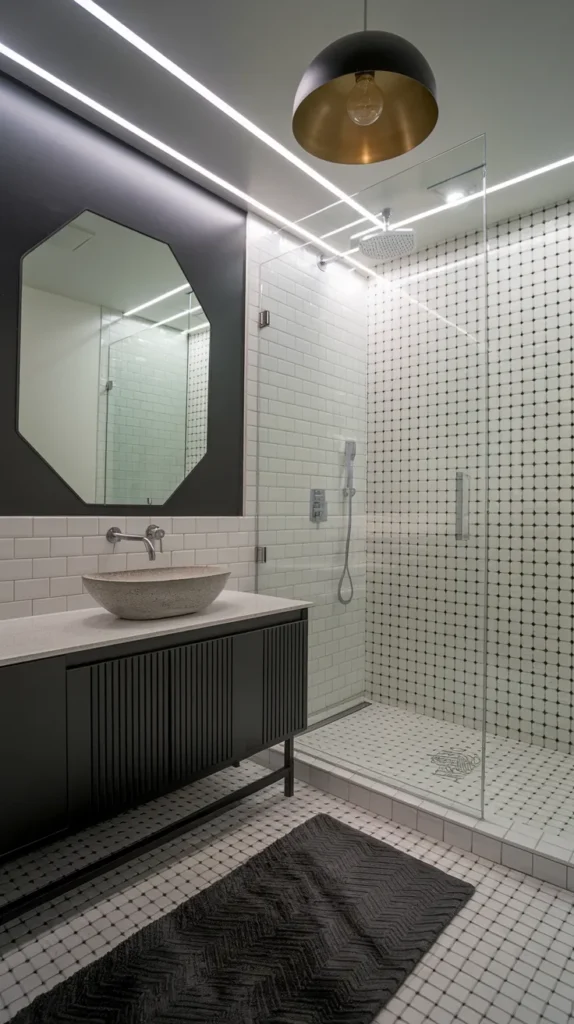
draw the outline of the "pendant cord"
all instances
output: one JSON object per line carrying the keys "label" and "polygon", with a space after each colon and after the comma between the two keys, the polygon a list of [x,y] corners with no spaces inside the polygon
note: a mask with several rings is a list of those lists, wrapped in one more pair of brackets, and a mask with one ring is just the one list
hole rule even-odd
{"label": "pendant cord", "polygon": [[367,31],[367,8],[368,0],[364,0],[364,31]]}

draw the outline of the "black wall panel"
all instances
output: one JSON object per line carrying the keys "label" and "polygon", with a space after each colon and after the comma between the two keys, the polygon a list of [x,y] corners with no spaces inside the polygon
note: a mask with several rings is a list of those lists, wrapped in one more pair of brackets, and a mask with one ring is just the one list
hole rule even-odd
{"label": "black wall panel", "polygon": [[47,515],[110,514],[111,509],[124,514],[141,514],[143,506],[102,506],[85,503],[17,432],[18,349],[21,261],[25,254],[86,209],[169,244],[211,324],[207,454],[163,506],[145,506],[146,514],[160,510],[168,515],[242,515],[245,298],[245,257],[246,213],[5,76],[0,75],[0,328],[2,367],[0,378],[0,468],[2,476],[0,515]]}

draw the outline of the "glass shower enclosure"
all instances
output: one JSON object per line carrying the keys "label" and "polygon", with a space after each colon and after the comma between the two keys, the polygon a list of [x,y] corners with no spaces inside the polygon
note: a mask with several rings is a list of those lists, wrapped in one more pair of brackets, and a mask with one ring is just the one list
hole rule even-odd
{"label": "glass shower enclosure", "polygon": [[258,565],[258,591],[310,600],[309,730],[295,746],[321,761],[479,816],[484,803],[488,453],[488,353],[486,333],[486,284],[485,143],[481,137],[365,190],[357,198],[379,223],[350,216],[349,208],[338,203],[305,220],[305,227],[349,259],[276,233],[267,240],[271,257],[260,265],[260,308],[269,310],[271,323],[258,334],[258,455],[257,478],[258,542],[267,559]]}

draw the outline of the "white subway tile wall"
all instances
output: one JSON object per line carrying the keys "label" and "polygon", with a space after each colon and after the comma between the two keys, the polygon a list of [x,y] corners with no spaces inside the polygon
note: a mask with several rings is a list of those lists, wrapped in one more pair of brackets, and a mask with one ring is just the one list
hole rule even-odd
{"label": "white subway tile wall", "polygon": [[[258,566],[258,585],[261,592],[311,600],[309,650],[309,709],[312,713],[364,694],[365,579],[366,358],[366,281],[333,263],[324,271],[318,268],[317,254],[300,248],[253,219],[250,229],[250,250],[260,268],[260,276],[251,275],[249,298],[250,351],[258,351],[258,363],[252,367],[252,382],[257,383],[259,410],[258,447],[247,463],[248,490],[258,491],[260,513],[258,543],[267,548],[267,563]],[[349,562],[355,591],[353,601],[346,607],[337,601],[337,586],[343,567],[347,522],[344,491],[344,440],[356,440],[354,518]],[[328,520],[318,525],[309,519],[311,488],[326,489]],[[248,394],[248,437],[257,438],[256,405]],[[271,326],[259,330],[256,319],[261,308],[270,310]]]}
{"label": "white subway tile wall", "polygon": [[[479,398],[486,378],[480,334],[475,330],[482,307],[480,260],[435,273],[441,265],[477,257],[477,238],[471,236],[418,253],[393,270],[392,279],[424,275],[408,284],[409,294],[476,336],[479,344],[391,290],[370,289],[369,413],[368,608],[368,679],[372,699],[409,707],[421,713],[479,728],[481,717],[481,643],[484,572],[483,406]],[[574,261],[573,203],[566,202],[501,223],[489,230],[488,277],[489,402],[489,526],[487,730],[495,735],[572,753],[574,621],[572,471],[574,392],[572,265]],[[462,546],[453,537],[455,472],[460,469],[471,474],[471,539]]]}
{"label": "white subway tile wall", "polygon": [[[146,567],[149,561],[141,543],[122,541],[114,552],[104,535],[111,524],[126,528],[126,518],[113,516],[104,518],[78,517],[58,519],[58,529],[67,526],[70,535],[53,537],[53,518],[11,517],[9,528],[7,518],[0,518],[0,530],[29,531],[34,535],[27,543],[45,542],[46,557],[2,558],[0,564],[0,619],[93,607],[97,604],[83,591],[82,574],[93,572]],[[214,562],[227,564],[232,572],[228,587],[253,592],[255,579],[254,566],[255,522],[254,516],[228,519],[205,519],[191,518],[185,521],[186,532],[174,532],[174,524],[182,521],[169,517],[147,516],[128,521],[132,530],[142,533],[152,521],[165,528],[164,553],[157,556],[156,566],[205,564]],[[61,554],[51,557],[47,553],[55,547]]]}

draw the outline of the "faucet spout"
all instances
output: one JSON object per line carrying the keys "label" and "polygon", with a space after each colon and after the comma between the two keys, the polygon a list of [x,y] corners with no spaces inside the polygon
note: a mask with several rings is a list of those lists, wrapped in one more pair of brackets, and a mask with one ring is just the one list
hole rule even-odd
{"label": "faucet spout", "polygon": [[141,541],[147,550],[150,561],[156,560],[156,552],[155,547],[151,539],[144,535],[123,534],[118,527],[112,527],[107,532],[106,539],[115,546],[121,540],[128,540]]}
{"label": "faucet spout", "polygon": [[156,560],[156,553],[154,545],[152,541],[146,536],[142,536],[141,539],[147,549],[150,561]]}

